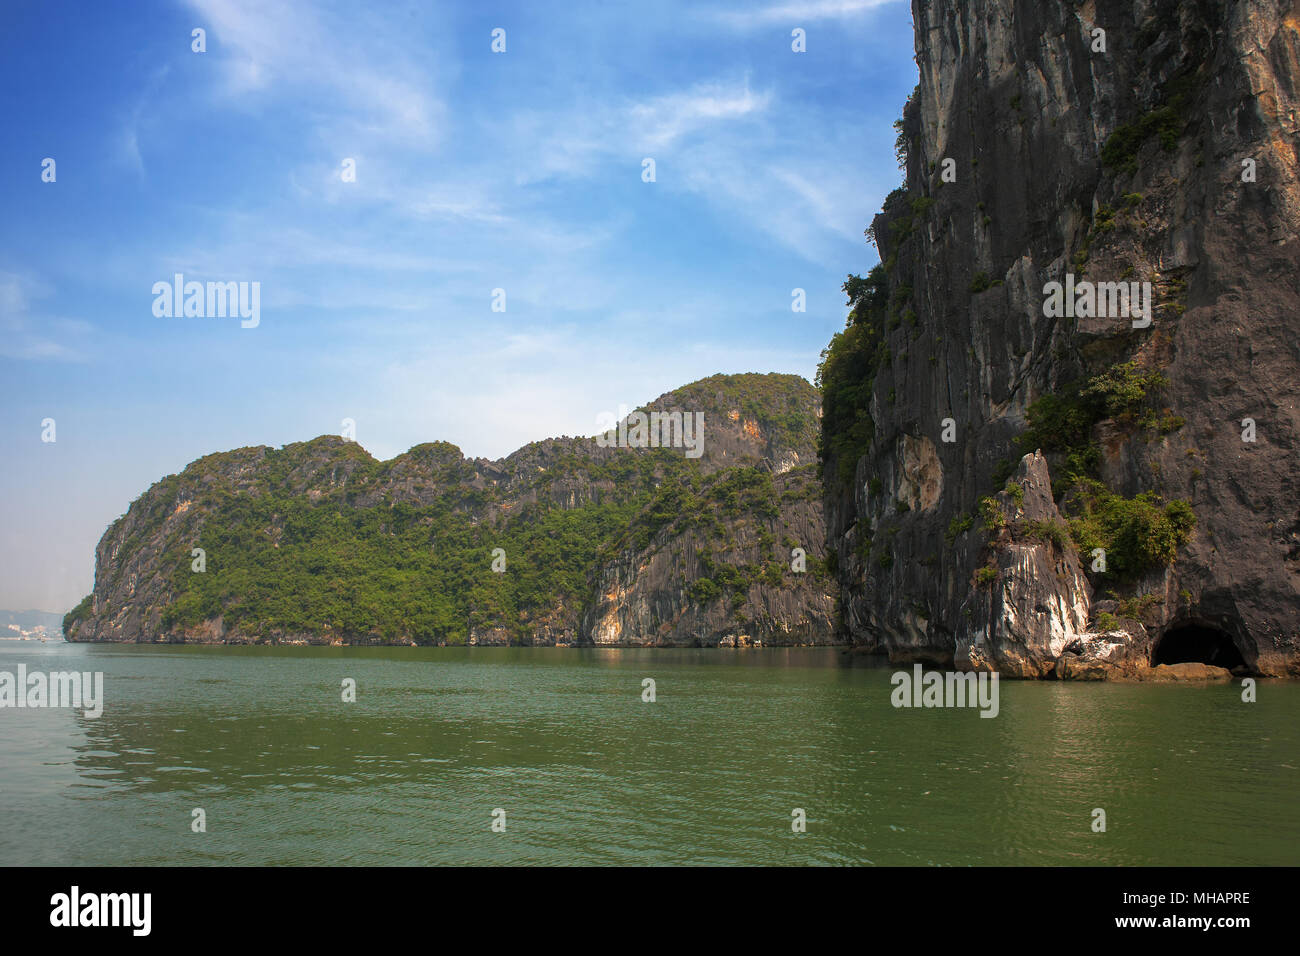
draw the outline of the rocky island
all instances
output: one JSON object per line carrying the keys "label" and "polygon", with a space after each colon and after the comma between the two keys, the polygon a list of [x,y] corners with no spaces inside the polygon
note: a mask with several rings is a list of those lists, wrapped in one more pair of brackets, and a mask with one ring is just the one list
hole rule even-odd
{"label": "rocky island", "polygon": [[836,586],[824,559],[825,532],[816,458],[819,393],[805,379],[790,375],[719,375],[666,394],[634,414],[697,416],[708,426],[693,447],[643,447],[618,442],[619,428],[595,437],[550,439],[528,445],[500,461],[470,460],[450,443],[422,444],[389,461],[378,462],[356,443],[331,435],[277,449],[257,446],[205,457],[151,487],[108,529],[97,549],[95,589],[64,621],[71,641],[253,643],[556,644],[730,646],[831,643],[839,639],[834,620]]}

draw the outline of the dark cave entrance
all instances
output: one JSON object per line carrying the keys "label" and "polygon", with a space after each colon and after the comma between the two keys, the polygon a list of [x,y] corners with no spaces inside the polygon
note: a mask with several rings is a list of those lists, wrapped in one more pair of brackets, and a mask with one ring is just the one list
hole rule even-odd
{"label": "dark cave entrance", "polygon": [[1153,650],[1152,665],[1192,662],[1209,664],[1230,670],[1245,666],[1245,661],[1231,637],[1224,631],[1215,627],[1199,624],[1184,624],[1171,629],[1161,636]]}

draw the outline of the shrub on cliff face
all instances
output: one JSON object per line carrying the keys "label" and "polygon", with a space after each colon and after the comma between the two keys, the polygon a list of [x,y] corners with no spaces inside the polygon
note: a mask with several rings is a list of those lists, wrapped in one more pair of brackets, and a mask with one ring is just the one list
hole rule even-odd
{"label": "shrub on cliff face", "polygon": [[688,588],[688,593],[693,602],[703,605],[716,600],[722,593],[722,589],[709,578],[697,578]]}
{"label": "shrub on cliff face", "polygon": [[980,516],[984,525],[991,533],[995,534],[1003,529],[1006,524],[1006,519],[1000,505],[996,499],[991,497],[985,497],[980,501],[979,508]]}
{"label": "shrub on cliff face", "polygon": [[1053,543],[1063,552],[1069,550],[1071,539],[1066,527],[1051,520],[1032,520],[1017,529],[1017,533],[1023,537]]}
{"label": "shrub on cliff face", "polygon": [[958,537],[970,529],[973,525],[973,517],[968,514],[963,514],[952,517],[945,535],[945,541],[951,546]]}
{"label": "shrub on cliff face", "polygon": [[1071,390],[1065,390],[1062,395],[1047,394],[1034,401],[1027,410],[1027,428],[1015,441],[1026,452],[1041,449],[1046,452],[1066,452],[1086,447],[1091,442],[1091,430],[1096,421],[1093,411],[1078,399]]}
{"label": "shrub on cliff face", "polygon": [[88,617],[90,615],[93,605],[93,595],[87,595],[81,602],[64,616],[62,627],[65,635],[70,633],[72,628],[73,624]]}
{"label": "shrub on cliff face", "polygon": [[895,155],[899,168],[905,176],[916,130],[915,121],[920,89],[919,83],[913,90],[905,104],[902,116],[893,122],[893,127],[897,134],[895,142]]}
{"label": "shrub on cliff face", "polygon": [[1112,367],[1089,380],[1079,395],[1080,399],[1096,412],[1108,417],[1130,421],[1147,400],[1149,393],[1164,387],[1168,384],[1167,378],[1157,371],[1145,371],[1139,368],[1134,360]]}
{"label": "shrub on cliff face", "polygon": [[1156,426],[1150,402],[1154,393],[1168,384],[1160,372],[1141,369],[1134,361],[1117,364],[1083,382],[1070,383],[1055,394],[1044,395],[1030,405],[1027,414],[1028,428],[1015,440],[1024,452],[1039,449],[1056,456],[1054,490],[1066,494],[1064,511],[1068,514],[1070,533],[1081,554],[1088,555],[1097,547],[1106,549],[1108,569],[1122,578],[1136,576],[1155,566],[1172,562],[1177,550],[1189,538],[1196,521],[1189,504],[1174,500],[1162,507],[1151,492],[1127,499],[1105,487],[1096,477],[1102,453],[1092,437],[1095,426],[1106,418],[1131,427]]}
{"label": "shrub on cliff face", "polygon": [[1197,521],[1188,502],[1176,499],[1162,505],[1157,495],[1147,492],[1130,499],[1114,493],[1096,480],[1082,479],[1076,483],[1067,503],[1078,515],[1069,519],[1069,530],[1081,553],[1090,555],[1095,548],[1105,548],[1108,574],[1112,572],[1121,578],[1135,577],[1152,568],[1172,563],[1178,549],[1189,540]]}
{"label": "shrub on cliff face", "polygon": [[664,481],[652,496],[650,501],[635,520],[633,527],[637,547],[644,548],[661,529],[683,514],[693,513],[698,510],[699,503],[695,496],[689,480],[683,481],[682,477],[676,475]]}
{"label": "shrub on cliff face", "polygon": [[883,266],[879,264],[868,273],[866,278],[856,275],[850,274],[842,285],[842,290],[848,297],[847,304],[853,307],[848,322],[855,325],[884,309],[888,301],[888,276]]}
{"label": "shrub on cliff face", "polygon": [[1151,136],[1158,136],[1164,151],[1173,151],[1189,121],[1190,105],[1200,82],[1195,73],[1189,73],[1167,82],[1163,91],[1163,104],[1128,123],[1118,125],[1108,138],[1099,155],[1104,166],[1116,168],[1131,174],[1137,170],[1137,154]]}
{"label": "shrub on cliff face", "polygon": [[1127,425],[1139,424],[1154,392],[1167,385],[1167,380],[1160,372],[1143,370],[1133,360],[1113,366],[1083,382],[1068,383],[1055,394],[1045,394],[1030,404],[1026,415],[1028,428],[1014,440],[1023,453],[1038,449],[1063,459],[1056,467],[1058,488],[1063,488],[1079,478],[1094,476],[1100,461],[1100,450],[1092,438],[1093,430],[1098,423],[1108,418]]}
{"label": "shrub on cliff face", "polygon": [[1113,614],[1109,612],[1103,612],[1098,615],[1094,625],[1094,630],[1105,633],[1122,629],[1122,622]]}
{"label": "shrub on cliff face", "polygon": [[772,519],[781,513],[770,473],[748,468],[736,468],[719,472],[701,494],[706,501],[716,503],[724,515],[735,516],[745,512]]}
{"label": "shrub on cliff face", "polygon": [[879,264],[866,277],[850,276],[843,287],[853,307],[844,330],[836,334],[822,354],[815,382],[824,395],[819,452],[822,463],[834,459],[837,463],[836,472],[823,476],[832,483],[847,484],[852,478],[857,461],[868,449],[874,433],[874,424],[869,411],[875,374],[888,355],[884,330],[888,309],[888,277]]}

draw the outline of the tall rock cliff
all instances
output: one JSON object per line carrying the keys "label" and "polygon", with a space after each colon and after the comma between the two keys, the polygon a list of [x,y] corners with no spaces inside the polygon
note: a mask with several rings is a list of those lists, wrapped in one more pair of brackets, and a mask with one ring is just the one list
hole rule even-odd
{"label": "tall rock cliff", "polygon": [[[1134,674],[1156,663],[1192,660],[1263,674],[1300,674],[1300,187],[1297,182],[1297,78],[1300,74],[1300,3],[1283,0],[913,0],[919,85],[903,111],[898,146],[906,178],[869,229],[883,261],[869,276],[845,283],[853,309],[847,329],[833,341],[821,371],[825,402],[823,445],[828,529],[843,591],[844,625],[857,645],[895,657],[1029,677]],[[1117,284],[1134,293],[1126,315]],[[1150,289],[1150,313],[1133,315]]]}
{"label": "tall rock cliff", "polygon": [[[279,448],[253,447],[207,456],[152,486],[106,531],[97,548],[94,590],[64,621],[71,641],[507,644],[639,644],[720,645],[826,643],[834,640],[835,583],[824,561],[825,532],[815,463],[820,396],[807,381],[792,375],[717,375],[669,393],[628,416],[629,429],[597,438],[558,438],[532,443],[501,460],[467,459],[450,443],[421,444],[389,461],[378,462],[356,443],[328,436]],[[636,429],[665,420],[672,424],[651,434]]]}

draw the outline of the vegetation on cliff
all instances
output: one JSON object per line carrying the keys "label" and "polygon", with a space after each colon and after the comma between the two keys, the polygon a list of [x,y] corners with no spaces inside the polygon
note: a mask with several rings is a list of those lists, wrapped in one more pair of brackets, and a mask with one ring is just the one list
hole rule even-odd
{"label": "vegetation on cliff", "polygon": [[888,277],[882,265],[878,265],[865,277],[850,275],[842,287],[852,308],[843,331],[836,334],[823,352],[817,375],[817,383],[823,393],[823,414],[818,448],[822,462],[836,462],[834,471],[822,474],[827,482],[844,484],[851,480],[857,461],[868,450],[874,430],[870,407],[876,371],[888,358],[885,330],[889,309]]}
{"label": "vegetation on cliff", "polygon": [[1027,408],[1027,428],[1015,441],[1022,451],[1044,450],[1053,461],[1055,469],[1054,491],[1062,498],[1071,536],[1080,553],[1088,556],[1099,547],[1107,552],[1107,573],[1129,580],[1152,568],[1172,562],[1179,547],[1188,542],[1196,522],[1190,504],[1179,499],[1164,503],[1151,491],[1127,498],[1107,488],[1098,475],[1102,452],[1095,438],[1097,427],[1105,420],[1121,431],[1169,431],[1182,421],[1169,415],[1158,419],[1153,398],[1169,382],[1161,372],[1141,369],[1135,361],[1128,361],[1042,396]]}
{"label": "vegetation on cliff", "polygon": [[1107,418],[1126,428],[1158,426],[1151,400],[1152,394],[1168,383],[1162,373],[1140,369],[1133,360],[1112,367],[1088,379],[1071,382],[1031,403],[1026,413],[1027,427],[1015,440],[1022,453],[1041,449],[1051,455],[1057,462],[1057,491],[1062,490],[1077,479],[1095,475],[1102,454],[1095,440],[1095,427]]}

